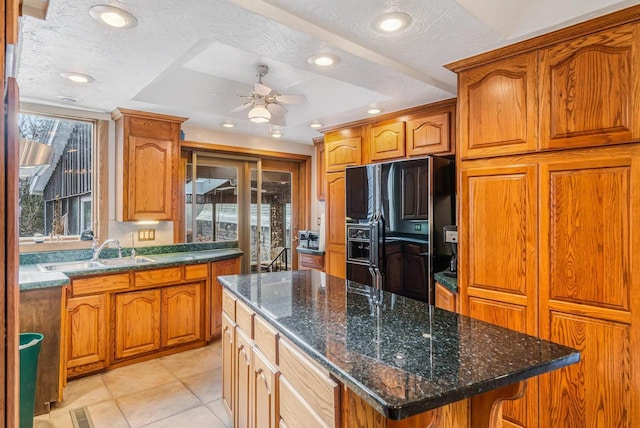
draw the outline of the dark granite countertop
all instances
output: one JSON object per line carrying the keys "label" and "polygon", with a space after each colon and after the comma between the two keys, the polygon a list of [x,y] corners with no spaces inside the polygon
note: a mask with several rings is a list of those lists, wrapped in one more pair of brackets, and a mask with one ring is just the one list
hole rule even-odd
{"label": "dark granite countertop", "polygon": [[579,352],[569,348],[434,307],[422,302],[385,292],[375,292],[369,287],[327,275],[321,272],[309,270],[218,277],[224,286],[241,300],[247,303],[262,317],[386,417],[398,420],[565,366],[579,361]]}
{"label": "dark granite countertop", "polygon": [[443,272],[439,272],[434,274],[435,281],[441,284],[449,290],[454,293],[458,293],[458,282],[457,277],[451,277],[447,275],[446,276]]}
{"label": "dark granite countertop", "polygon": [[[62,286],[70,283],[70,277],[79,277],[100,274],[109,274],[134,270],[150,269],[164,267],[194,264],[237,257],[243,254],[238,248],[212,248],[204,250],[200,249],[196,246],[163,246],[164,251],[177,250],[186,250],[177,252],[157,253],[157,248],[150,248],[145,251],[137,249],[139,256],[141,252],[146,257],[150,257],[154,262],[135,265],[115,266],[107,266],[96,268],[62,272],[41,272],[36,263],[49,263],[52,256],[46,253],[35,253],[30,257],[25,257],[24,261],[32,263],[20,265],[19,274],[19,280],[20,290],[26,290]],[[88,260],[91,256],[91,251],[81,250],[73,252],[66,257],[60,256],[56,261],[62,262],[69,260]],[[104,251],[108,257],[117,254],[111,251]],[[122,256],[128,255],[124,251]]]}
{"label": "dark granite countertop", "polygon": [[301,247],[303,246],[299,246],[295,249],[300,253],[315,255],[324,255],[325,251],[320,250],[316,249]]}

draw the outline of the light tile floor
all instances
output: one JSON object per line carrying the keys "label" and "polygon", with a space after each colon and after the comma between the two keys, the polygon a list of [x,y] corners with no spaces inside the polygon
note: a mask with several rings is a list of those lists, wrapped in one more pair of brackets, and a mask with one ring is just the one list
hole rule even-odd
{"label": "light tile floor", "polygon": [[178,428],[182,427],[197,428],[229,428],[231,423],[222,405],[221,346],[218,340],[208,346],[112,370],[104,373],[70,381],[64,391],[64,401],[56,405],[48,415],[37,416],[34,420],[34,428],[73,428],[70,411],[83,406],[87,407],[95,428]]}

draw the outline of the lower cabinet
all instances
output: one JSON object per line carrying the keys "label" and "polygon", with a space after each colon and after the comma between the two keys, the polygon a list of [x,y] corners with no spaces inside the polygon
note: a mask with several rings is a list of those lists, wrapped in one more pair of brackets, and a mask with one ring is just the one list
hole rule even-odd
{"label": "lower cabinet", "polygon": [[207,341],[217,337],[221,334],[222,324],[222,287],[217,278],[218,276],[239,274],[241,269],[240,262],[240,258],[234,258],[211,263],[211,272],[210,291],[208,297],[208,301],[210,316],[208,317],[209,321],[207,328]]}
{"label": "lower cabinet", "polygon": [[252,377],[252,344],[251,339],[244,334],[239,328],[236,328],[235,371],[236,386],[235,393],[234,427],[239,428],[245,428],[250,426],[251,407]]}
{"label": "lower cabinet", "polygon": [[162,288],[161,323],[161,346],[173,346],[198,340],[202,337],[202,283],[197,284],[190,284]]}
{"label": "lower cabinet", "polygon": [[447,310],[453,312],[457,312],[457,301],[456,294],[452,292],[441,284],[437,282],[435,284],[435,306],[439,308]]}
{"label": "lower cabinet", "polygon": [[221,337],[222,359],[223,372],[222,379],[222,402],[225,409],[230,416],[234,414],[235,406],[235,399],[234,395],[236,378],[235,380],[235,329],[236,325],[226,313],[222,314],[222,333]]}
{"label": "lower cabinet", "polygon": [[278,427],[279,423],[276,412],[276,385],[278,372],[268,360],[263,354],[258,347],[254,347],[252,351],[253,361],[252,379],[253,391],[251,395],[252,401],[251,411],[252,419],[252,426],[256,428],[273,428]]}
{"label": "lower cabinet", "polygon": [[99,370],[107,366],[108,362],[109,306],[107,296],[103,295],[91,295],[68,298],[66,302],[66,321],[62,335],[67,337],[67,341],[60,341],[67,346],[61,356],[66,355],[67,370],[70,375]]}
{"label": "lower cabinet", "polygon": [[298,268],[301,270],[310,269],[314,269],[324,271],[324,254],[310,254],[298,252]]}
{"label": "lower cabinet", "polygon": [[160,290],[147,290],[141,291],[117,294],[115,298],[115,359],[122,359],[150,352],[160,348]]}

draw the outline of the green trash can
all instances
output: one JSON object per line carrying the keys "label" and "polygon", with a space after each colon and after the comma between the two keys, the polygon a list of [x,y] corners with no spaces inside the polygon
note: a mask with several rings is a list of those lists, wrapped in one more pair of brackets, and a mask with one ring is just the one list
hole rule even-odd
{"label": "green trash can", "polygon": [[33,426],[35,395],[38,359],[42,340],[45,337],[39,333],[20,333],[19,355],[20,361],[20,428],[32,428]]}

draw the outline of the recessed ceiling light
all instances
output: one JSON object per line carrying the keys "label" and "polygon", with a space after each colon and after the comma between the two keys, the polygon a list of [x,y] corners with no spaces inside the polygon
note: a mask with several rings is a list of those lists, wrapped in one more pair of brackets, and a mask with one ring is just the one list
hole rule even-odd
{"label": "recessed ceiling light", "polygon": [[58,95],[57,97],[60,101],[68,103],[75,103],[79,101],[79,99],[74,97],[68,96]]}
{"label": "recessed ceiling light", "polygon": [[375,30],[386,33],[390,33],[399,31],[405,28],[410,24],[412,19],[408,14],[401,12],[392,12],[386,13],[380,15],[373,21],[372,25]]}
{"label": "recessed ceiling light", "polygon": [[226,122],[222,124],[223,127],[228,128],[234,128],[235,126],[235,124],[230,122]]}
{"label": "recessed ceiling light", "polygon": [[322,66],[320,67],[330,66],[336,64],[341,60],[338,56],[331,54],[322,53],[320,54],[313,55],[308,58],[308,63],[313,65]]}
{"label": "recessed ceiling light", "polygon": [[309,125],[311,128],[318,129],[322,127],[323,125],[322,123],[314,122]]}
{"label": "recessed ceiling light", "polygon": [[367,110],[367,113],[370,114],[377,114],[382,112],[382,109],[375,107]]}
{"label": "recessed ceiling light", "polygon": [[106,5],[97,5],[90,8],[89,11],[90,16],[99,22],[115,28],[126,29],[137,27],[138,22],[137,18],[129,12],[123,9],[114,6]]}
{"label": "recessed ceiling light", "polygon": [[85,74],[72,72],[62,72],[64,73],[60,73],[60,76],[65,78],[73,82],[78,83],[91,83],[95,81],[95,79],[91,76]]}

